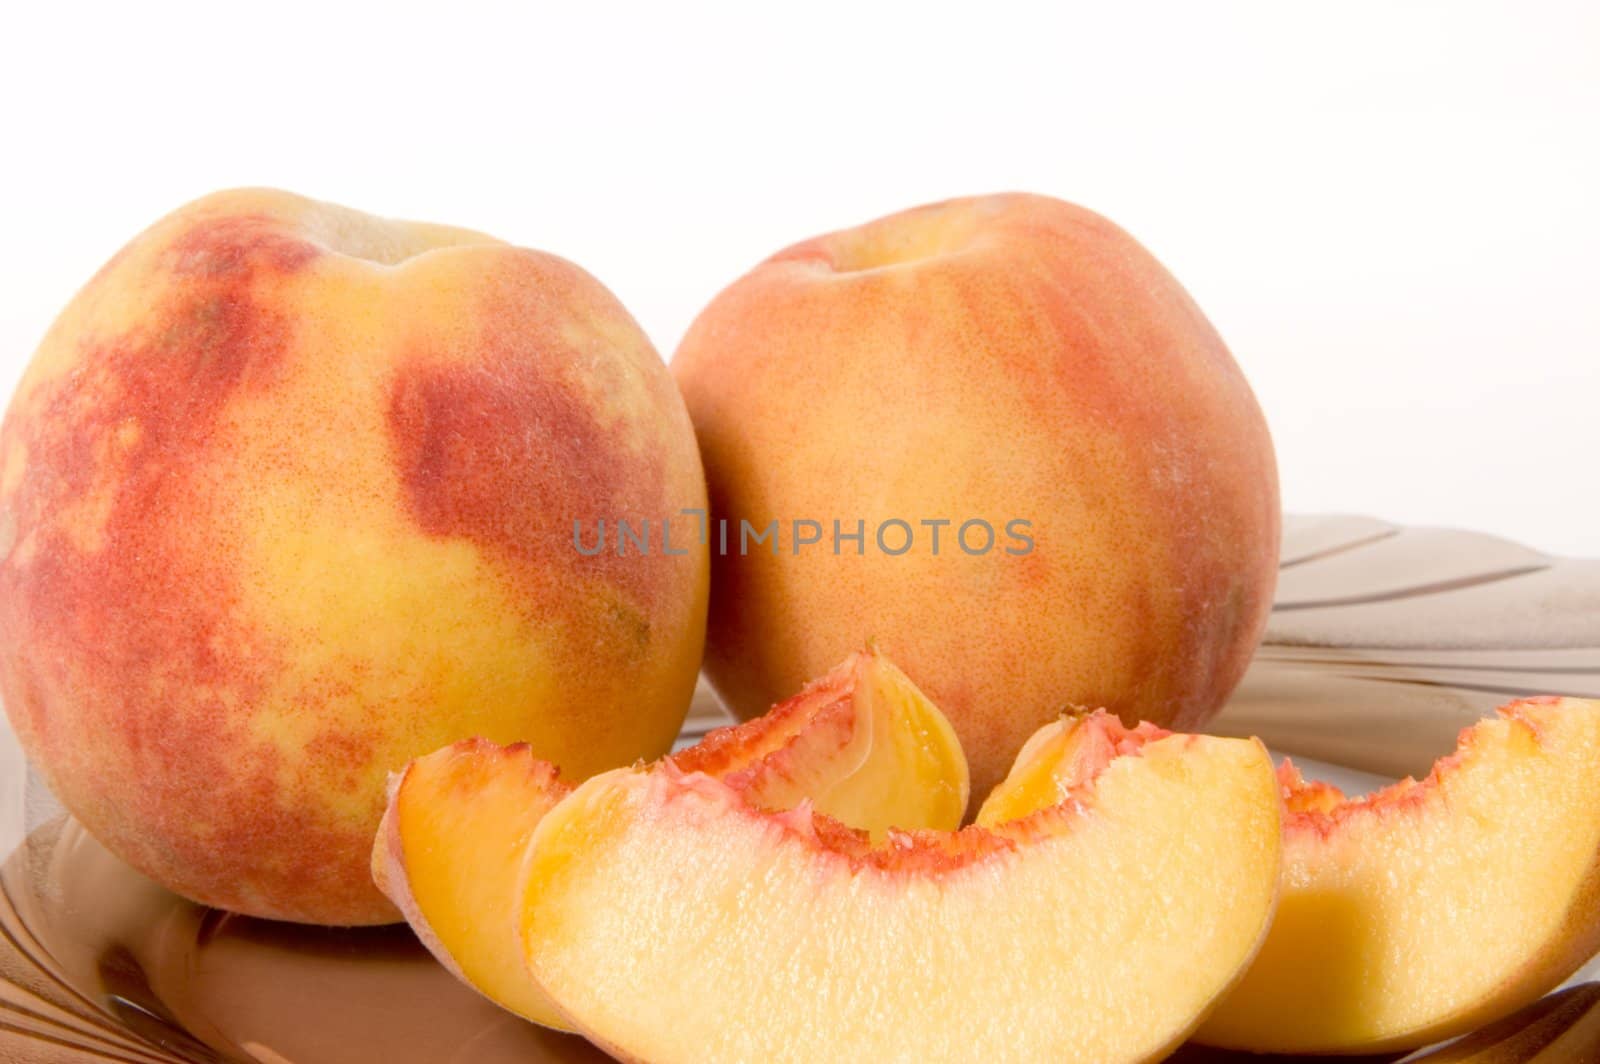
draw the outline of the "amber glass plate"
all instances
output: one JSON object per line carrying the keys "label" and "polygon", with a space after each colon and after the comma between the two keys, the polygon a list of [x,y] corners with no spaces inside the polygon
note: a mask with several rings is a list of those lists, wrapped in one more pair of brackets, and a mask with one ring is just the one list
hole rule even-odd
{"label": "amber glass plate", "polygon": [[[0,725],[0,948],[0,1062],[257,1062],[261,1064],[499,1064],[606,1059],[580,1039],[529,1026],[462,989],[402,928],[325,931],[244,918],[182,902],[117,861],[61,812]],[[1557,560],[1487,535],[1441,530],[1405,529],[1362,517],[1301,517],[1287,521],[1279,592],[1266,644],[1214,730],[1259,735],[1277,750],[1329,764],[1329,775],[1357,790],[1389,777],[1426,772],[1435,757],[1453,748],[1455,733],[1510,696],[1549,692],[1600,697],[1600,561]],[[1600,1061],[1600,987],[1588,983],[1551,997],[1433,1058],[1437,1060]],[[687,740],[724,721],[714,701],[701,697],[684,731]],[[1230,1060],[1228,1055],[1189,1047],[1176,1060]],[[1593,963],[1573,984],[1600,974]]]}

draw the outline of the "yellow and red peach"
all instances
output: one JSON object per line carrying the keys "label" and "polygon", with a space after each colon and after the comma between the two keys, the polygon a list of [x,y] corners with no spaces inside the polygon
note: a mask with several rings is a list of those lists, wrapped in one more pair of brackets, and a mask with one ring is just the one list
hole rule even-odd
{"label": "yellow and red peach", "polygon": [[[563,1017],[525,970],[515,929],[518,877],[531,835],[542,818],[571,791],[551,765],[535,759],[525,744],[505,748],[480,740],[465,740],[413,762],[391,780],[390,799],[371,854],[374,879],[399,908],[427,948],[458,978],[509,1010],[543,1025],[566,1029]],[[871,652],[855,655],[768,714],[739,726],[716,730],[670,758],[677,769],[714,775],[756,807],[779,810],[807,801],[816,810],[881,838],[889,828],[953,830],[958,827],[967,801],[967,766],[949,723],[889,661]]]}
{"label": "yellow and red peach", "polygon": [[623,1059],[659,1062],[726,1060],[1154,1060],[1181,1041],[1251,959],[1270,922],[1279,876],[1280,806],[1270,759],[1258,742],[1140,732],[1063,802],[1022,819],[957,832],[892,833],[882,846],[805,806],[777,813],[759,809],[722,781],[666,764],[597,775],[544,816],[529,845],[519,895],[519,924],[529,971],[578,1030]]}
{"label": "yellow and red peach", "polygon": [[398,917],[370,880],[368,857],[389,770],[467,734],[528,743],[576,777],[667,750],[688,706],[702,647],[708,561],[688,516],[673,531],[680,550],[586,555],[573,548],[574,521],[665,519],[705,502],[693,433],[670,377],[643,333],[607,289],[570,262],[464,230],[380,219],[276,191],[217,193],[172,213],[129,243],[72,300],[41,343],[0,428],[0,693],[24,746],[66,806],[119,857],[188,898],[253,915],[355,925]]}
{"label": "yellow and red peach", "polygon": [[867,638],[877,639],[947,713],[962,738],[980,794],[997,782],[1023,739],[1069,704],[1108,707],[1126,719],[1193,728],[1216,710],[1240,678],[1263,629],[1275,579],[1280,524],[1275,466],[1268,429],[1248,385],[1216,332],[1175,279],[1130,236],[1097,214],[1044,196],[1002,195],[937,203],[804,242],[779,253],[724,290],[696,319],[673,359],[704,457],[714,517],[729,524],[728,549],[715,551],[706,672],[729,707],[750,717]]}

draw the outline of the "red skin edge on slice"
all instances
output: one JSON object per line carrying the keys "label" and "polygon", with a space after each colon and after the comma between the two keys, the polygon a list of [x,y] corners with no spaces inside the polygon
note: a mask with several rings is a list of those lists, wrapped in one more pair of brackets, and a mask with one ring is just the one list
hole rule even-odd
{"label": "red skin edge on slice", "polygon": [[[1480,722],[1463,729],[1459,734],[1455,751],[1436,760],[1427,776],[1420,781],[1410,776],[1360,798],[1349,798],[1338,788],[1325,782],[1305,779],[1291,759],[1285,758],[1277,771],[1285,807],[1284,830],[1309,833],[1325,839],[1351,821],[1364,816],[1376,816],[1398,811],[1418,811],[1437,790],[1442,779],[1459,767],[1480,741]],[[1526,728],[1536,743],[1543,741],[1543,722],[1527,711],[1530,707],[1555,706],[1563,700],[1557,696],[1536,696],[1511,702],[1496,709],[1498,718]]]}
{"label": "red skin edge on slice", "polygon": [[786,834],[847,864],[851,873],[867,870],[924,875],[951,874],[989,857],[1009,853],[1031,839],[1060,834],[1093,803],[1094,780],[1118,757],[1139,756],[1148,743],[1174,735],[1146,722],[1128,729],[1114,716],[1099,709],[1080,725],[1094,729],[1104,739],[1079,766],[1080,775],[1066,800],[991,829],[972,824],[956,832],[918,831],[891,831],[883,845],[873,846],[868,835],[814,810],[808,801],[783,812],[769,813],[747,804],[737,791],[699,771],[686,771],[669,758],[647,784],[665,789],[665,805],[707,796],[730,810],[781,828]]}

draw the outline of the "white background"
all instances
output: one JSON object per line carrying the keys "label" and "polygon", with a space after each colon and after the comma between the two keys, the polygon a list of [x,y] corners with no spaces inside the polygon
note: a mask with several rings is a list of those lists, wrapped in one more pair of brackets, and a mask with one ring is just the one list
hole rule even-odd
{"label": "white background", "polygon": [[118,245],[167,210],[219,186],[269,183],[380,213],[462,224],[576,259],[620,295],[666,355],[713,292],[784,244],[934,198],[1012,188],[1052,193],[1100,210],[1131,230],[1179,275],[1230,342],[1265,407],[1278,444],[1286,507],[1302,511],[1365,511],[1404,521],[1486,528],[1556,552],[1600,555],[1600,12],[1596,4],[1246,4],[932,7],[805,4],[545,11],[527,4],[490,11],[450,2],[341,11],[290,3],[168,7],[140,2],[97,10],[36,3],[9,5],[0,34],[0,381],[6,395],[54,313]]}

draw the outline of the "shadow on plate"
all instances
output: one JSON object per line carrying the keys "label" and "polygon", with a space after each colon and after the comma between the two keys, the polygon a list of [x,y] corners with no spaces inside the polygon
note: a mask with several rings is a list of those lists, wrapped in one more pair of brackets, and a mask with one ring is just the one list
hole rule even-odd
{"label": "shadow on plate", "polygon": [[603,1061],[609,1059],[582,1040],[527,1024],[474,995],[440,967],[405,928],[327,929],[260,921],[207,909],[177,898],[112,857],[68,817],[37,828],[0,869],[0,1059],[26,1064],[112,1060],[141,1064],[245,1062],[260,1064],[516,1064]]}

